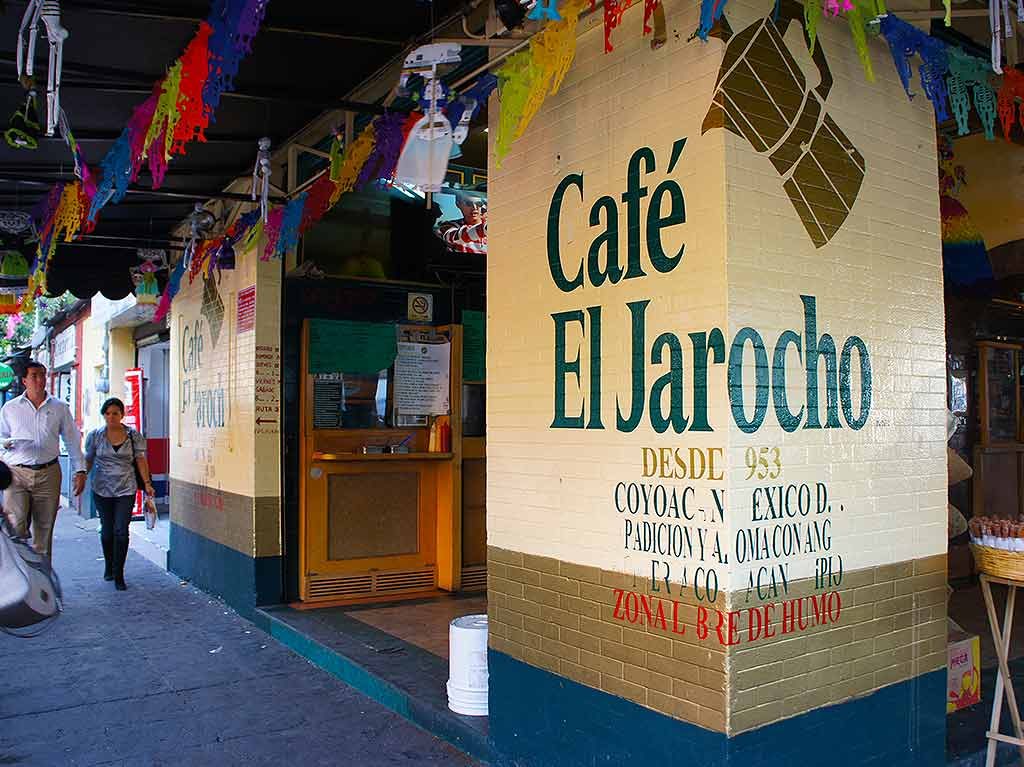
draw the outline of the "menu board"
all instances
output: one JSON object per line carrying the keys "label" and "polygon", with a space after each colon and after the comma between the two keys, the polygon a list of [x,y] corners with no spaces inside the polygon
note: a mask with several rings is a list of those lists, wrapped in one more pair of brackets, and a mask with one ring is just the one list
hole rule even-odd
{"label": "menu board", "polygon": [[332,373],[344,373],[370,375],[388,369],[395,360],[396,352],[396,328],[395,324],[311,319],[309,331],[309,374]]}
{"label": "menu board", "polygon": [[315,429],[336,429],[342,426],[343,393],[343,378],[341,374],[322,374],[317,376],[314,381],[314,402],[313,425]]}
{"label": "menu board", "polygon": [[450,369],[451,343],[446,341],[439,343],[403,342],[397,343],[397,356],[395,360],[395,372],[394,393],[396,410],[401,414],[424,415],[445,415],[449,413]]}

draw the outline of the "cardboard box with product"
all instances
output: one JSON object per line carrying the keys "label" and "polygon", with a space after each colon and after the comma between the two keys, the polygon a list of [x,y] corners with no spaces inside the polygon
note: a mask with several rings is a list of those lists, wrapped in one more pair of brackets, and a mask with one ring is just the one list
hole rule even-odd
{"label": "cardboard box with product", "polygon": [[947,655],[947,713],[951,713],[981,702],[980,648],[980,643],[978,635],[972,635],[951,628],[948,636]]}

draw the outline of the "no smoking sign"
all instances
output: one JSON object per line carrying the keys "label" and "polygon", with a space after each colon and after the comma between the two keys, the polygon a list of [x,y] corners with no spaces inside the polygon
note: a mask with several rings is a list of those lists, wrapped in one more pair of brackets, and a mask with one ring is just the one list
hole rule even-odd
{"label": "no smoking sign", "polygon": [[407,312],[409,321],[433,322],[433,297],[431,294],[411,293],[408,296],[408,310]]}

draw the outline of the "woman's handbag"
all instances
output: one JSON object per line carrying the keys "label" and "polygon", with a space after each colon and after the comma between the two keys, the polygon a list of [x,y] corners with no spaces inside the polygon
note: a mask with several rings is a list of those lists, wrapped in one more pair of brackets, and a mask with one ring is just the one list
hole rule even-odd
{"label": "woman's handbag", "polygon": [[129,427],[128,433],[132,448],[132,463],[136,482],[138,490],[145,493],[145,481],[138,466],[134,440],[134,430]]}
{"label": "woman's handbag", "polygon": [[156,528],[158,516],[157,510],[154,499],[151,497],[147,497],[144,504],[144,517],[147,529],[152,530]]}
{"label": "woman's handbag", "polygon": [[25,539],[16,537],[7,520],[0,521],[0,629],[17,636],[25,637],[38,635],[39,631],[28,634],[11,631],[11,629],[21,629],[55,619],[62,610],[62,598],[59,580],[50,565],[48,558],[37,553]]}

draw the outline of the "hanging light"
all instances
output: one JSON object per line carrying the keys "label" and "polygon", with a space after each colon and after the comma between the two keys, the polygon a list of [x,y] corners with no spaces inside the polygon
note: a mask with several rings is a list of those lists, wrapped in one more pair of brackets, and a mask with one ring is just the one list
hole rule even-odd
{"label": "hanging light", "polygon": [[11,250],[0,251],[0,278],[8,280],[14,280],[27,278],[30,272],[28,263],[23,254],[19,250],[9,249]]}

